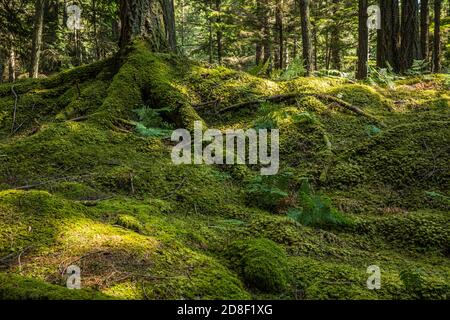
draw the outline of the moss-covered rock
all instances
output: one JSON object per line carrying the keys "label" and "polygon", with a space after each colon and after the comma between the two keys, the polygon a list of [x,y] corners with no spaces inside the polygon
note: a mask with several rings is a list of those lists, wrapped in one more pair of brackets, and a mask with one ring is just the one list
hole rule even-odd
{"label": "moss-covered rock", "polygon": [[287,258],[285,252],[276,244],[270,240],[266,239],[253,239],[249,241],[238,241],[232,244],[228,250],[227,254],[231,257],[232,264],[238,267],[241,275],[248,286],[254,287],[266,292],[283,291],[288,284],[288,271]]}

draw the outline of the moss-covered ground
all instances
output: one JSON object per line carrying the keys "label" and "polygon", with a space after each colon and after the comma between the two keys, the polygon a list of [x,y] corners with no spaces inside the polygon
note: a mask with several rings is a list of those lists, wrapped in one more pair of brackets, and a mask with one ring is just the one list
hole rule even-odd
{"label": "moss-covered ground", "polygon": [[[50,78],[0,85],[0,298],[11,299],[448,299],[450,291],[450,107],[450,77],[445,75],[405,78],[391,88],[375,87],[334,78],[304,78],[283,82],[271,81],[221,67],[213,68],[168,55],[150,53],[144,43],[136,43],[119,70],[114,59],[66,71]],[[256,166],[173,165],[170,155],[173,144],[166,137],[142,135],[136,128],[140,120],[135,111],[140,108],[157,109],[164,126],[191,128],[195,119],[212,128],[280,128],[281,173],[277,177],[262,179]],[[227,106],[268,96],[298,92],[298,99],[284,103],[261,103],[245,108],[221,112]],[[70,264],[81,267],[82,290],[66,290],[67,268]],[[381,267],[381,290],[368,290],[366,283],[370,265]],[[335,103],[321,99],[320,95],[333,96],[361,109],[371,117],[362,117]],[[291,212],[317,216],[312,225],[296,218]],[[306,180],[309,185],[309,196],[301,189]]]}

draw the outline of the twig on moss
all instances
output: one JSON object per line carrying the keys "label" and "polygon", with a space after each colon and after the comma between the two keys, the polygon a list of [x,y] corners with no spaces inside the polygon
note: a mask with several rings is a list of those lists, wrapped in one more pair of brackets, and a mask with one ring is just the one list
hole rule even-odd
{"label": "twig on moss", "polygon": [[162,198],[160,198],[164,200],[169,198],[179,190],[182,188],[186,180],[186,176],[185,176],[177,187],[170,193]]}

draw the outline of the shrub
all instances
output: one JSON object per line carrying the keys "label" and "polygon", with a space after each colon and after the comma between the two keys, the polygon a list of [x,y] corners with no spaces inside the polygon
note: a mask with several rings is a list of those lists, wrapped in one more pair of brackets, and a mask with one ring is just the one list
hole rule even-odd
{"label": "shrub", "polygon": [[274,176],[255,176],[250,182],[246,190],[248,198],[250,203],[257,205],[259,207],[270,210],[274,209],[279,205],[281,201],[289,196],[288,190],[289,186],[290,179],[293,173],[290,172],[284,172]]}

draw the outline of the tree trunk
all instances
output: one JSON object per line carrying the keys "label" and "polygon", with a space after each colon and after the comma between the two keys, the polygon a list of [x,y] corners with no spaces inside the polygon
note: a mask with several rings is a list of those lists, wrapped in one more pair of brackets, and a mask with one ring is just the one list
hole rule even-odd
{"label": "tree trunk", "polygon": [[368,41],[369,35],[367,22],[368,20],[368,15],[367,11],[368,5],[368,0],[359,0],[359,28],[358,51],[358,60],[356,76],[357,79],[360,80],[366,79],[368,74],[368,52],[369,54]]}
{"label": "tree trunk", "polygon": [[401,42],[401,71],[405,72],[410,69],[414,61],[420,59],[421,55],[420,56],[419,22],[419,7],[418,0],[402,0],[402,9]]}
{"label": "tree trunk", "polygon": [[275,24],[276,26],[276,37],[278,45],[278,55],[277,53],[278,59],[277,68],[283,70],[285,65],[284,60],[284,49],[283,20],[282,2],[283,1],[279,0],[277,1],[275,18],[276,22]]}
{"label": "tree trunk", "polygon": [[[340,38],[341,30],[339,30],[339,24],[337,20],[335,20],[334,25],[331,29],[330,50],[330,55],[331,67],[332,69],[341,70],[341,61],[340,50],[341,45]],[[340,0],[333,0],[333,5],[332,3],[333,9],[333,15],[337,13],[337,9],[340,4]]]}
{"label": "tree trunk", "polygon": [[421,0],[420,3],[420,35],[421,59],[423,60],[427,60],[429,55],[428,53],[429,51],[429,0]]}
{"label": "tree trunk", "polygon": [[220,24],[221,24],[221,0],[216,0],[216,11],[218,12],[217,21],[218,28],[216,33],[217,47],[217,59],[219,64],[222,64],[223,53],[222,40],[223,33],[222,32]]}
{"label": "tree trunk", "polygon": [[9,78],[9,82],[14,82],[16,79],[15,71],[16,67],[15,56],[15,50],[13,44],[11,44],[9,53],[8,70]]}
{"label": "tree trunk", "polygon": [[301,22],[302,38],[303,56],[304,64],[306,71],[307,76],[310,76],[313,69],[312,65],[313,57],[312,46],[311,42],[310,21],[310,0],[300,0],[300,10]]}
{"label": "tree trunk", "polygon": [[120,11],[121,29],[120,33],[119,46],[122,53],[123,54],[129,44],[135,39],[139,37],[148,40],[153,51],[166,51],[169,47],[165,34],[162,9],[159,1],[153,0],[120,0]]}
{"label": "tree trunk", "polygon": [[271,59],[272,43],[270,31],[269,16],[270,10],[268,0],[261,0],[261,4],[263,13],[262,18],[263,43],[263,63],[265,64]]}
{"label": "tree trunk", "polygon": [[400,41],[399,35],[400,25],[400,17],[399,4],[398,0],[381,0],[379,1],[381,12],[381,30],[378,31],[377,48],[377,66],[380,68],[386,68],[389,64],[396,73],[400,71],[399,51]]}
{"label": "tree trunk", "polygon": [[31,56],[31,64],[29,72],[29,76],[32,78],[37,78],[39,74],[39,66],[40,58],[42,43],[43,23],[44,13],[44,0],[35,0],[35,10],[34,25],[33,38]]}
{"label": "tree trunk", "polygon": [[176,30],[175,13],[174,4],[174,0],[161,0],[162,4],[163,11],[164,23],[166,34],[166,40],[169,46],[170,51],[177,52]]}
{"label": "tree trunk", "polygon": [[440,73],[441,71],[441,35],[440,31],[441,23],[441,18],[442,0],[435,0],[434,7],[434,33],[433,56],[433,72],[436,73]]}

